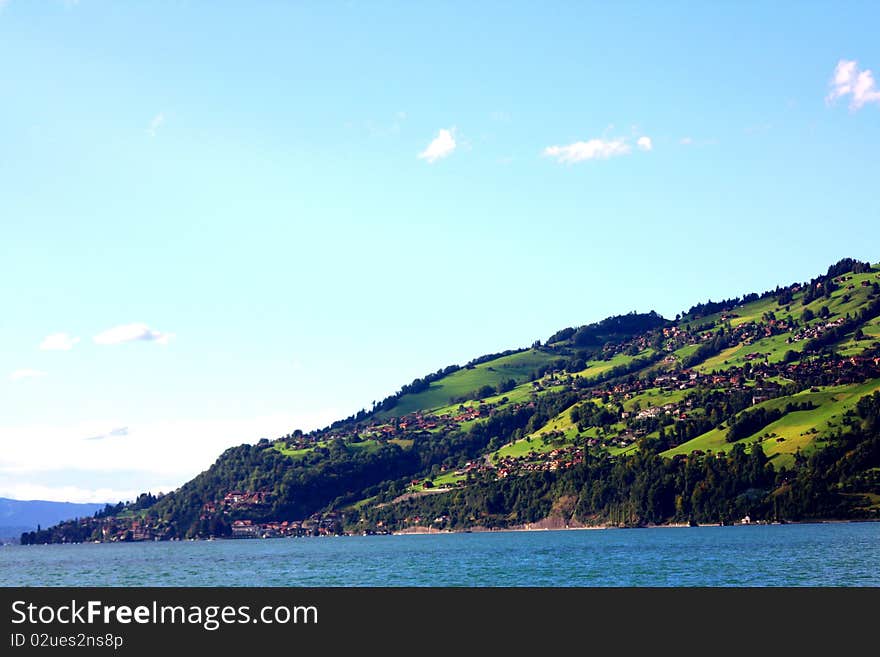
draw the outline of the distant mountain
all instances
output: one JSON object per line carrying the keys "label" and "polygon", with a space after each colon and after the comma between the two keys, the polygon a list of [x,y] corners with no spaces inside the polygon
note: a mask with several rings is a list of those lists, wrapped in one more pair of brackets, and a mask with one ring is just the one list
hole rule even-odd
{"label": "distant mountain", "polygon": [[43,501],[38,500],[24,501],[5,498],[0,498],[0,539],[9,538],[18,538],[22,532],[35,530],[38,526],[47,527],[63,521],[79,517],[92,516],[95,512],[104,508],[105,504]]}

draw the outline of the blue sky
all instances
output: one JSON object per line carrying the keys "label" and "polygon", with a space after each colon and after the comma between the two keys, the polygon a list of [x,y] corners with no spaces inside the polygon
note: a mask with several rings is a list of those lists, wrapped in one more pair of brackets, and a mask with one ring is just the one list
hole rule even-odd
{"label": "blue sky", "polygon": [[880,261],[878,174],[880,143],[880,42],[876,37],[880,7],[870,3],[575,3],[444,3],[0,2],[0,291],[5,305],[0,331],[0,496],[103,501],[180,485],[230,445],[321,425],[356,411],[425,373],[490,352],[527,345],[560,329],[635,309],[673,315],[694,303],[810,278],[843,256]]}

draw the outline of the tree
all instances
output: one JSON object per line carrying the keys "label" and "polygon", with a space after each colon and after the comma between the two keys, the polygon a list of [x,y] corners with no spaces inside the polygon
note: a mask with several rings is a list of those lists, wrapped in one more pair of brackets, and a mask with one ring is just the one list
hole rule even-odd
{"label": "tree", "polygon": [[495,388],[490,385],[484,385],[477,390],[474,394],[474,399],[482,399],[486,397],[492,396],[495,392]]}
{"label": "tree", "polygon": [[516,381],[512,378],[505,381],[499,382],[495,390],[496,390],[497,394],[502,394],[511,390],[517,386]]}

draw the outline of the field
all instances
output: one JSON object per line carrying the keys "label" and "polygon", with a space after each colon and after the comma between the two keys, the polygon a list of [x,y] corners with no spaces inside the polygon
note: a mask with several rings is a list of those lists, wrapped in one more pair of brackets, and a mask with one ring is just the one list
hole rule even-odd
{"label": "field", "polygon": [[635,359],[652,355],[655,351],[649,348],[633,356],[622,353],[617,354],[609,360],[593,360],[588,362],[586,369],[573,375],[589,379],[593,379],[618,366],[627,365]]}
{"label": "field", "polygon": [[873,346],[880,342],[880,318],[876,318],[865,324],[863,328],[863,333],[866,339],[860,340],[855,340],[855,331],[850,333],[839,343],[835,347],[835,351],[844,356],[849,356],[856,355]]}
{"label": "field", "polygon": [[491,457],[494,460],[507,457],[511,457],[515,458],[528,455],[529,453],[544,454],[564,445],[568,442],[567,440],[555,441],[551,443],[545,443],[543,439],[536,435],[531,435],[524,438],[504,446],[495,452]]}
{"label": "field", "polygon": [[528,350],[499,358],[476,366],[471,369],[462,369],[431,384],[428,389],[420,393],[404,395],[393,409],[379,414],[380,418],[400,416],[420,410],[425,411],[449,406],[451,398],[467,395],[486,385],[494,386],[513,378],[518,384],[526,381],[535,370],[558,358],[555,354],[534,350]]}
{"label": "field", "polygon": [[666,404],[673,403],[677,404],[683,400],[690,390],[674,390],[668,391],[658,388],[652,388],[632,397],[631,399],[624,401],[623,406],[626,411],[632,411],[637,403],[641,409],[646,409],[650,407],[662,406]]}
{"label": "field", "polygon": [[731,347],[708,359],[693,369],[705,373],[715,370],[723,370],[735,366],[740,367],[749,362],[746,356],[751,353],[759,353],[766,356],[768,362],[774,363],[783,361],[786,353],[790,350],[798,353],[802,351],[807,343],[806,339],[788,344],[789,332],[757,340],[751,344]]}
{"label": "field", "polygon": [[[487,397],[481,401],[487,404],[499,404],[505,397],[508,401],[500,405],[505,406],[508,404],[527,402],[534,396],[533,388],[530,382],[526,382],[507,392],[499,395],[495,395]],[[430,410],[436,415],[453,414],[458,412],[460,407],[470,408],[480,405],[479,401],[472,400],[464,402],[451,404]]]}
{"label": "field", "polygon": [[[731,319],[731,326],[735,327],[741,324],[751,321],[759,321],[764,313],[769,312],[775,312],[780,319],[785,315],[785,308],[778,305],[774,296],[769,298],[752,302],[735,308],[734,313],[738,316]],[[692,322],[695,326],[710,323],[717,323],[721,321],[722,312],[718,312],[694,319],[687,315],[682,318],[681,323],[686,324]]]}
{"label": "field", "polygon": [[[524,456],[531,452],[539,454],[549,452],[572,441],[578,434],[577,426],[571,421],[571,407],[550,420],[540,429],[521,439],[507,444],[496,451],[491,458],[517,457]],[[564,438],[545,443],[544,437],[548,434],[557,431],[564,432]],[[578,404],[581,405],[594,403],[588,401]]]}
{"label": "field", "polygon": [[274,443],[273,447],[283,455],[297,459],[313,451],[317,447],[323,447],[327,445],[327,441],[317,442],[314,446],[298,449],[287,448],[283,443],[279,442]]}
{"label": "field", "polygon": [[[273,447],[282,454],[295,459],[299,459],[319,447],[328,447],[329,441],[321,441],[310,447],[299,449],[289,449],[279,442],[275,443]],[[375,440],[365,440],[358,442],[346,442],[345,445],[348,450],[371,452],[378,450],[380,446],[379,442]],[[413,443],[413,439],[392,439],[387,442],[400,445],[403,449],[407,449],[411,447]]]}
{"label": "field", "polygon": [[[789,402],[799,403],[809,401],[817,405],[815,409],[790,413],[750,436],[737,441],[747,445],[768,433],[771,438],[764,438],[762,443],[765,453],[773,458],[777,468],[783,465],[790,467],[793,462],[793,455],[799,450],[805,454],[816,448],[816,439],[830,428],[838,424],[840,417],[847,411],[853,408],[861,397],[880,389],[880,380],[876,379],[864,383],[825,388],[816,393],[805,391],[793,396],[769,400],[750,408],[763,407],[769,409],[782,408]],[[727,428],[720,430],[714,429],[663,453],[664,457],[690,453],[695,450],[710,451],[729,451],[733,444],[726,441]]]}
{"label": "field", "polygon": [[[458,474],[454,471],[450,470],[434,478],[430,478],[433,484],[432,489],[440,489],[450,487],[462,480],[466,479],[466,475],[462,474]],[[407,492],[416,492],[426,490],[422,481],[419,483],[408,487]]]}

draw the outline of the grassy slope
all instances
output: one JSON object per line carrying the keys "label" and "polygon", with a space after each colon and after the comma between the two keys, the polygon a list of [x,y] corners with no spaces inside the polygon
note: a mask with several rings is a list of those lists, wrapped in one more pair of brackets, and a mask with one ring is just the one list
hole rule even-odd
{"label": "grassy slope", "polygon": [[[854,314],[866,303],[869,289],[861,286],[861,281],[875,281],[875,273],[857,275],[833,292],[830,299],[820,298],[805,306],[801,303],[802,293],[797,294],[789,306],[779,306],[774,299],[763,299],[737,308],[733,311],[737,316],[730,321],[733,327],[752,321],[760,322],[764,313],[773,312],[778,319],[793,318],[799,320],[806,309],[813,311],[817,316],[822,306],[828,306],[830,313],[829,320],[844,316],[848,313]],[[731,347],[697,365],[695,369],[705,373],[714,370],[721,370],[734,366],[741,366],[747,362],[745,356],[750,353],[757,352],[768,355],[769,362],[780,362],[788,350],[801,352],[807,341],[802,341],[790,344],[785,343],[790,334],[783,334],[759,340],[749,345],[742,344]],[[870,344],[870,340],[856,344],[849,344],[849,353],[859,353]],[[694,352],[697,346],[689,345],[675,352],[680,357]],[[720,312],[695,321],[695,323],[705,323],[711,321],[720,321]],[[880,336],[880,326],[872,322],[871,332],[866,330],[866,334],[873,335],[874,329]],[[809,324],[825,322],[817,318]],[[854,290],[847,289],[849,285],[854,285]],[[849,300],[844,299],[849,294]]]}
{"label": "grassy slope", "polygon": [[[769,456],[778,455],[773,463],[790,466],[793,462],[793,455],[799,448],[804,454],[816,448],[816,439],[832,425],[836,424],[842,414],[853,408],[861,397],[880,389],[880,379],[874,379],[864,383],[824,388],[814,393],[805,391],[793,396],[773,399],[754,406],[747,410],[762,407],[770,409],[784,407],[787,403],[811,401],[818,406],[815,410],[792,412],[754,434],[737,442],[747,444],[768,433],[784,439],[781,443],[774,437],[763,440],[764,451]],[[695,450],[710,451],[728,451],[734,443],[726,443],[727,428],[722,430],[714,429],[663,453],[664,457],[688,453]]]}
{"label": "grassy slope", "polygon": [[[432,479],[433,489],[440,489],[453,486],[460,481],[466,479],[466,475],[462,474],[457,474],[455,470],[450,470]],[[426,490],[424,486],[424,480],[422,480],[417,484],[411,485],[407,488],[407,492],[416,492]]]}
{"label": "grassy slope", "polygon": [[[503,394],[491,396],[486,398],[482,401],[488,404],[500,404],[501,407],[516,403],[528,402],[534,395],[532,386],[530,382],[526,382]],[[466,402],[451,404],[433,409],[430,412],[440,415],[448,414],[452,415],[459,411],[460,406],[467,408],[478,406],[481,402],[472,400]],[[507,398],[507,402],[501,403],[503,398]]]}
{"label": "grassy slope", "polygon": [[[571,420],[571,407],[549,420],[543,427],[523,438],[503,446],[493,454],[491,458],[516,457],[524,456],[531,452],[539,453],[546,453],[566,444],[570,444],[578,434],[577,426]],[[565,434],[563,440],[555,440],[549,443],[545,443],[544,438],[547,434],[558,430]],[[588,400],[577,405],[581,406],[594,403]]]}
{"label": "grassy slope", "polygon": [[587,368],[581,372],[574,375],[591,380],[617,366],[627,365],[637,358],[649,356],[655,353],[653,349],[648,348],[639,353],[635,357],[622,353],[617,354],[609,360],[592,360],[587,363]]}
{"label": "grassy slope", "polygon": [[300,458],[314,450],[315,447],[325,447],[328,443],[325,441],[320,441],[316,445],[300,449],[292,449],[287,447],[282,443],[278,442],[274,443],[273,447],[282,454],[290,457],[296,459]]}
{"label": "grassy slope", "polygon": [[880,318],[875,318],[862,327],[863,332],[867,339],[857,341],[854,339],[855,331],[851,332],[839,343],[835,346],[835,350],[840,354],[844,356],[851,356],[859,354],[880,341]]}
{"label": "grassy slope", "polygon": [[[320,441],[316,445],[300,449],[290,449],[284,446],[283,443],[276,443],[272,446],[279,452],[296,460],[300,459],[307,454],[313,451],[317,447],[325,447],[329,445],[328,441]],[[358,442],[346,442],[345,447],[351,450],[356,451],[374,452],[380,448],[380,443],[376,440],[369,439]],[[413,444],[413,439],[390,439],[389,443],[397,444],[404,449],[409,449]]]}
{"label": "grassy slope", "polygon": [[558,358],[555,354],[534,350],[527,351],[503,357],[478,365],[471,369],[462,369],[431,384],[429,389],[417,394],[404,395],[393,409],[382,414],[378,417],[395,417],[421,410],[431,410],[448,406],[450,398],[466,395],[485,385],[495,386],[501,382],[512,378],[519,383],[525,382],[534,370]]}
{"label": "grassy slope", "polygon": [[632,411],[637,403],[642,410],[652,407],[661,406],[671,403],[680,403],[691,390],[674,390],[668,391],[657,388],[652,388],[632,397],[631,399],[624,401],[623,405],[625,410]]}

